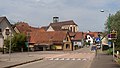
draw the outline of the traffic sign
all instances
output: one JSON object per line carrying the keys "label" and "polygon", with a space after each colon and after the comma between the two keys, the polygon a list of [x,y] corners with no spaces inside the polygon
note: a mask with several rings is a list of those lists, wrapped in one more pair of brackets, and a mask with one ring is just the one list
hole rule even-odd
{"label": "traffic sign", "polygon": [[117,39],[117,31],[114,31],[114,30],[110,32],[111,39]]}
{"label": "traffic sign", "polygon": [[100,42],[100,38],[96,38],[96,42]]}

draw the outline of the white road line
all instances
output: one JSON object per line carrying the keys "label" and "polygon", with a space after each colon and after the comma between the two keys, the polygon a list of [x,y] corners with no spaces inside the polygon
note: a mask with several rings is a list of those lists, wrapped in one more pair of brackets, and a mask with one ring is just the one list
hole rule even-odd
{"label": "white road line", "polygon": [[66,58],[66,60],[70,60],[70,58]]}
{"label": "white road line", "polygon": [[61,58],[60,60],[65,60],[65,58]]}
{"label": "white road line", "polygon": [[55,58],[54,60],[59,60],[59,58]]}

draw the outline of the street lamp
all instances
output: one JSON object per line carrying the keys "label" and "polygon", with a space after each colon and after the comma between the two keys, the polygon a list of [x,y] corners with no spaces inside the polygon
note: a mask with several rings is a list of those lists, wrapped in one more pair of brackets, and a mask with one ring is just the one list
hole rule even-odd
{"label": "street lamp", "polygon": [[[111,29],[110,29],[110,16],[112,15],[109,13],[109,11],[107,11],[109,13],[109,16],[108,16],[108,22],[107,22],[108,31],[107,31],[107,34],[109,38],[110,32]],[[100,12],[106,12],[103,9],[102,10],[100,10]],[[109,40],[108,40],[109,43]],[[101,45],[102,46],[102,45]],[[101,48],[102,48],[102,47]],[[101,50],[102,50],[102,49]]]}
{"label": "street lamp", "polygon": [[7,35],[7,40],[9,35],[10,35],[10,39],[9,48],[9,61],[11,57],[11,40],[12,34],[7,27],[5,34]]}
{"label": "street lamp", "polygon": [[[108,34],[110,34],[110,29],[111,31],[110,26],[110,21],[111,13],[110,15],[109,11],[106,11],[109,13],[107,25],[108,29]],[[99,11],[101,12],[106,12],[103,10],[103,9]]]}

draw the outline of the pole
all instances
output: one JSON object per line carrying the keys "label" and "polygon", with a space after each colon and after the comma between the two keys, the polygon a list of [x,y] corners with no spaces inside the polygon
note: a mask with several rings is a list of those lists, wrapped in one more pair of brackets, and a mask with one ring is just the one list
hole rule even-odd
{"label": "pole", "polygon": [[9,52],[9,61],[11,58],[11,35],[12,35],[10,31],[10,41]]}
{"label": "pole", "polygon": [[29,37],[30,35],[28,31],[27,35],[27,39],[28,45],[28,57],[29,55]]}
{"label": "pole", "polygon": [[115,49],[114,40],[113,43],[113,61],[114,59]]}
{"label": "pole", "polygon": [[110,18],[111,14],[109,12],[108,24],[107,22],[108,30],[108,34],[110,34],[110,29],[111,31],[110,26]]}

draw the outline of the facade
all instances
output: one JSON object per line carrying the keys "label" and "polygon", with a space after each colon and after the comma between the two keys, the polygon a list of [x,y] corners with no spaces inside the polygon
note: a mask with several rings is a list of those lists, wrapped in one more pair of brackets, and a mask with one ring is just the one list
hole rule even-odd
{"label": "facade", "polygon": [[84,37],[83,36],[83,32],[75,32],[77,33],[72,34],[74,33],[70,34],[71,36],[72,44],[73,42],[74,49],[83,47],[83,44],[84,40],[83,42]]}
{"label": "facade", "polygon": [[58,22],[60,21],[58,21],[58,17],[55,17],[55,20],[53,17],[53,23],[50,23],[48,27],[47,31],[63,31],[74,32],[78,32],[78,25],[76,23],[75,24],[73,20],[65,21]]}
{"label": "facade", "polygon": [[0,17],[0,48],[4,47],[3,46],[4,40],[8,38],[8,37],[12,35],[12,37],[14,32],[15,34],[15,32],[12,27],[10,23],[6,17]]}
{"label": "facade", "polygon": [[89,32],[84,33],[85,40],[88,44],[89,42],[91,46],[95,41],[96,38],[98,38],[98,34],[101,32],[93,32],[87,31]]}

